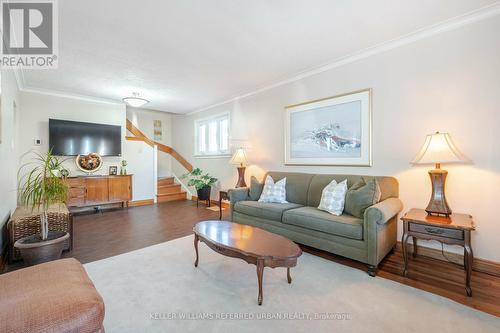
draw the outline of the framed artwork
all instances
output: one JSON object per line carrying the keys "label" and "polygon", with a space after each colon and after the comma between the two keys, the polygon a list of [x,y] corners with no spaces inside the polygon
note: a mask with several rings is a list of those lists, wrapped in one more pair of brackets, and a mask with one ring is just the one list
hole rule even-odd
{"label": "framed artwork", "polygon": [[316,165],[339,166],[371,166],[372,162],[371,103],[371,88],[341,95],[289,106],[285,107],[285,165]]}
{"label": "framed artwork", "polygon": [[154,120],[154,140],[162,140],[162,124],[161,120]]}
{"label": "framed artwork", "polygon": [[109,169],[109,175],[117,175],[117,166],[110,166]]}

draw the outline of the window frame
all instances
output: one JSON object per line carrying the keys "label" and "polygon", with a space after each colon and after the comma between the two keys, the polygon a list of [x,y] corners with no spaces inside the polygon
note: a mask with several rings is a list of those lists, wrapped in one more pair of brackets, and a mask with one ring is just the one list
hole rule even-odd
{"label": "window frame", "polygon": [[[225,112],[218,114],[202,118],[196,119],[194,122],[194,131],[195,135],[194,146],[194,158],[207,158],[230,157],[230,141],[231,121],[230,112]],[[215,121],[217,123],[216,130],[216,143],[217,149],[214,153],[209,151],[209,135],[209,124]],[[221,151],[221,121],[227,120],[228,124],[227,133],[227,150]],[[199,130],[202,125],[205,125],[205,151],[200,151],[200,145]]]}

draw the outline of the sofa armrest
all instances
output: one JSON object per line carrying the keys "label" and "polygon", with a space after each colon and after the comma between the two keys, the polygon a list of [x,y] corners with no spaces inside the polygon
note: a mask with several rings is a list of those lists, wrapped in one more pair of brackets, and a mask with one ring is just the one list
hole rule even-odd
{"label": "sofa armrest", "polygon": [[228,189],[228,194],[231,206],[232,205],[233,205],[239,201],[243,201],[250,200],[249,192],[249,188],[248,187],[244,187],[240,188]]}
{"label": "sofa armrest", "polygon": [[386,223],[397,214],[402,211],[403,207],[402,201],[397,198],[389,198],[387,199],[367,208],[364,214],[364,219],[369,222],[373,221],[381,225]]}
{"label": "sofa armrest", "polygon": [[369,270],[369,274],[375,274],[376,268],[380,262],[395,245],[397,242],[397,214],[402,211],[403,205],[400,199],[396,198],[389,198],[370,207],[364,212],[364,238],[367,243],[367,262],[370,266]]}
{"label": "sofa armrest", "polygon": [[228,189],[228,195],[230,202],[230,216],[232,222],[233,220],[233,216],[234,212],[235,204],[240,201],[244,201],[251,200],[249,193],[249,188],[248,187],[244,187],[240,188]]}

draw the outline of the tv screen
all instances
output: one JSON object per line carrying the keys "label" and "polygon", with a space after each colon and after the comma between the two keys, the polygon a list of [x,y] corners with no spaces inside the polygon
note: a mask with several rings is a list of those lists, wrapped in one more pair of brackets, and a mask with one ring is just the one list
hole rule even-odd
{"label": "tv screen", "polygon": [[91,153],[97,153],[102,156],[121,156],[121,126],[70,121],[53,119],[49,119],[49,145],[54,155],[67,156],[85,155]]}

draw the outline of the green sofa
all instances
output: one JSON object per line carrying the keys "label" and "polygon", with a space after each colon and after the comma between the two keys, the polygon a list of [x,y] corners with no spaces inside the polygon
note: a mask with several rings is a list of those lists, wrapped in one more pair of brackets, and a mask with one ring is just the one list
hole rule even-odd
{"label": "green sofa", "polygon": [[[399,188],[397,180],[392,177],[380,177],[353,175],[335,175],[277,172],[267,173],[276,181],[286,177],[286,194],[288,203],[284,204],[274,203],[258,203],[263,184],[254,184],[250,187],[231,189],[229,191],[231,218],[233,222],[254,226],[282,235],[298,243],[313,247],[368,264],[368,273],[371,277],[376,275],[377,267],[380,262],[396,245],[398,213],[402,210],[403,204],[398,198]],[[338,216],[317,209],[320,202],[323,188],[334,179],[338,182],[347,179],[348,187],[363,179],[367,181],[372,178],[376,178],[381,194],[380,201],[365,210],[363,218],[359,218],[345,214]]]}

